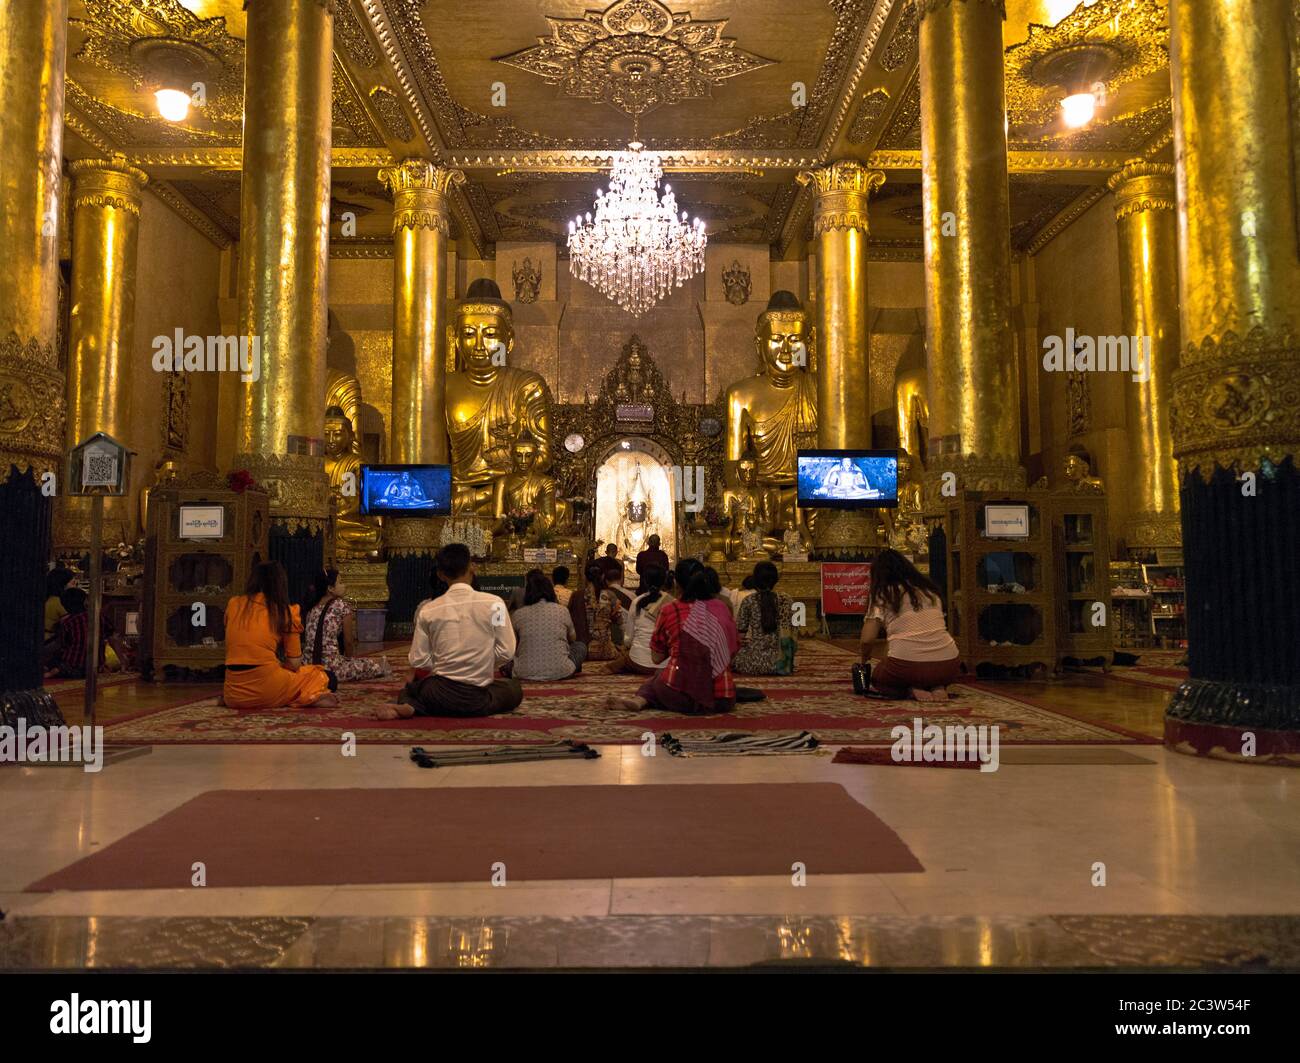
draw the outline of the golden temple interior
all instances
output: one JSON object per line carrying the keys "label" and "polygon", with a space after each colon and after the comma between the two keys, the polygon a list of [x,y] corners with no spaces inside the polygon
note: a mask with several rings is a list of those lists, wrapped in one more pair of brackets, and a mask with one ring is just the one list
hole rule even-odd
{"label": "golden temple interior", "polygon": [[[1083,966],[1167,967],[1148,924],[1128,923],[1129,957],[1064,921],[1025,954],[1015,919],[1277,919],[1277,924],[1214,928],[1225,950],[1265,933],[1277,967],[1300,964],[1300,902],[1296,794],[1273,768],[1300,766],[1300,475],[1300,0],[17,0],[0,9],[0,569],[13,641],[0,648],[1,732],[20,723],[100,725],[111,753],[105,771],[52,787],[41,765],[0,771],[0,806],[32,812],[2,827],[0,967],[90,967],[87,928],[74,947],[41,920],[186,915],[207,919],[286,915],[429,922],[472,917],[480,949],[334,954],[307,933],[267,962],[305,966],[528,966],[527,933],[508,919],[680,919],[781,918],[748,962],[951,967]],[[592,742],[600,767],[452,764],[431,786],[841,783],[922,870],[848,868],[789,896],[784,869],[566,876],[508,896],[484,881],[324,877],[188,893],[145,882],[41,887],[212,790],[412,786],[405,745],[454,750],[548,739]],[[233,707],[224,608],[265,559],[281,561],[296,603],[323,567],[342,572],[362,654],[403,672],[441,546],[468,544],[483,588],[509,599],[534,566],[568,565],[586,595],[590,560],[612,544],[631,569],[653,532],[672,562],[697,557],[733,590],[763,562],[775,562],[802,674],[764,685],[767,707],[699,722],[611,710],[641,687],[589,660],[575,685],[545,683],[492,729],[388,718],[390,669],[328,694],[318,721],[303,707],[249,715]],[[888,548],[935,581],[964,671],[949,705],[862,701],[850,680],[864,609],[830,606]],[[820,757],[839,746],[886,754],[894,723],[917,717],[1004,727],[1005,769],[942,773]],[[37,632],[49,569],[68,570],[118,636],[97,680],[41,667],[53,628]],[[898,498],[887,506],[820,508],[802,494],[795,454],[808,451],[888,454]],[[620,163],[654,163],[684,235],[628,270],[636,227],[603,229]],[[448,509],[432,520],[371,512],[356,493],[372,466],[450,468]],[[671,730],[702,740],[743,730],[816,735],[818,756],[696,760],[633,755]],[[648,921],[619,946],[538,966],[730,966],[735,955],[654,960]],[[791,932],[830,918],[929,920],[949,944],[931,953],[890,929]],[[4,937],[24,918],[42,943],[15,962]],[[216,537],[186,537],[186,513],[222,513]],[[339,736],[364,726],[357,760],[338,765]],[[1119,867],[1107,891],[1065,865]],[[998,506],[1024,525],[1004,541],[988,530]],[[109,966],[157,963],[123,948]],[[946,919],[988,921],[976,938]]]}

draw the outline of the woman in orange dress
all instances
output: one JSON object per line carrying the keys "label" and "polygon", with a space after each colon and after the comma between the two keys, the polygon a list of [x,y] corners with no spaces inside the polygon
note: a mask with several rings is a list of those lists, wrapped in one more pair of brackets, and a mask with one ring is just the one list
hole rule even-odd
{"label": "woman in orange dress", "polygon": [[336,706],[338,701],[331,676],[323,667],[300,664],[302,625],[298,606],[288,604],[287,574],[280,562],[261,563],[253,569],[244,595],[233,597],[226,607],[225,618],[226,665],[223,695],[224,705],[239,709],[272,708],[284,706]]}

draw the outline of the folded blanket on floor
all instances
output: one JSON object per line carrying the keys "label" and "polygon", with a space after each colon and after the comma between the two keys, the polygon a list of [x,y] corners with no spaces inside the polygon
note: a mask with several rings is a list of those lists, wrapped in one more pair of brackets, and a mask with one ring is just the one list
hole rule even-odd
{"label": "folded blanket on floor", "polygon": [[795,734],[757,735],[737,732],[723,734],[700,740],[678,739],[668,732],[661,736],[659,744],[673,756],[771,755],[816,752],[820,746],[816,738],[811,732],[802,731]]}

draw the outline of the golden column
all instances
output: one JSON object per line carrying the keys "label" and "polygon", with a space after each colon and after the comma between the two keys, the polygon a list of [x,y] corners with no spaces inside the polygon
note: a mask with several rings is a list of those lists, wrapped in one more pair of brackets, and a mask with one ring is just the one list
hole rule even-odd
{"label": "golden column", "polygon": [[7,724],[15,713],[33,724],[62,723],[57,705],[40,691],[44,570],[49,554],[52,515],[51,486],[63,487],[64,380],[58,369],[58,227],[61,180],[67,0],[32,0],[24,4],[0,3],[0,248],[4,251],[0,277],[0,544],[0,587],[4,588],[0,609],[5,635],[0,640],[0,699]]}
{"label": "golden column", "polygon": [[260,354],[260,377],[242,384],[234,467],[247,469],[269,494],[273,519],[271,554],[288,566],[294,592],[321,565],[330,498],[323,460],[330,173],[333,0],[246,0],[247,13],[239,293],[241,341]]}
{"label": "golden column", "polygon": [[944,472],[956,472],[958,490],[1000,490],[1024,485],[1024,471],[1020,463],[1019,392],[1011,314],[1009,208],[1002,31],[1003,0],[919,0],[921,20],[919,34],[927,351],[931,419],[926,473],[931,505]]}
{"label": "golden column", "polygon": [[1131,495],[1131,514],[1122,533],[1128,548],[1181,545],[1178,490],[1169,419],[1173,372],[1177,368],[1179,351],[1177,228],[1174,168],[1169,164],[1148,162],[1139,158],[1132,160],[1110,179],[1109,186],[1114,195],[1120,250],[1121,305],[1125,330],[1131,340],[1150,345],[1146,379],[1124,381],[1129,462],[1125,478]]}
{"label": "golden column", "polygon": [[[132,427],[130,405],[133,391],[136,255],[142,192],[149,178],[117,155],[109,160],[83,160],[72,163],[73,249],[70,322],[66,376],[67,418],[65,445],[70,450],[94,432],[104,431],[131,449],[140,426]],[[65,497],[56,523],[55,542],[60,549],[89,547],[89,500]],[[135,541],[135,517],[131,499],[126,496],[106,499],[104,542]]]}
{"label": "golden column", "polygon": [[[867,272],[868,204],[870,193],[884,184],[885,175],[854,160],[840,160],[818,169],[798,173],[797,180],[814,191],[813,237],[816,260],[816,346],[818,447],[830,449],[869,449],[872,441],[870,413],[867,400],[869,341],[867,310]],[[858,513],[828,511],[816,515],[813,538],[819,550],[852,553],[874,545],[874,518]]]}
{"label": "golden column", "polygon": [[1300,704],[1300,522],[1300,478],[1294,464],[1300,449],[1300,220],[1297,205],[1300,87],[1296,82],[1297,15],[1291,0],[1175,0],[1169,5],[1178,204],[1182,358],[1173,378],[1172,421],[1173,453],[1180,465],[1190,678],[1173,696],[1166,717],[1165,743],[1180,750],[1236,757],[1259,763],[1299,760]]}

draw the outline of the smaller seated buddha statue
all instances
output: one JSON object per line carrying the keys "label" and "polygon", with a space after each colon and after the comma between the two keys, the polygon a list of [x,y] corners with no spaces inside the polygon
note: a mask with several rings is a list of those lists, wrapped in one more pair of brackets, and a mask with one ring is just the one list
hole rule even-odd
{"label": "smaller seated buddha statue", "polygon": [[494,482],[493,515],[502,519],[512,510],[532,510],[537,513],[532,528],[535,533],[555,533],[570,524],[569,503],[559,495],[556,480],[548,474],[540,471],[537,466],[542,447],[530,435],[524,434],[516,439],[511,447],[512,469]]}
{"label": "smaller seated buddha statue", "polygon": [[772,493],[764,490],[756,481],[758,461],[752,451],[746,451],[735,464],[735,483],[725,487],[722,493],[722,510],[729,523],[720,532],[725,538],[725,544],[719,544],[729,559],[750,560],[770,559],[784,549],[784,537],[771,534],[775,523],[772,511]]}
{"label": "smaller seated buddha statue", "polygon": [[335,530],[336,556],[343,559],[358,559],[377,558],[382,544],[382,524],[380,518],[360,515],[361,461],[355,445],[355,433],[351,422],[341,407],[331,406],[326,409],[325,428],[325,466],[336,505]]}

